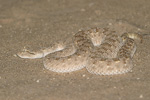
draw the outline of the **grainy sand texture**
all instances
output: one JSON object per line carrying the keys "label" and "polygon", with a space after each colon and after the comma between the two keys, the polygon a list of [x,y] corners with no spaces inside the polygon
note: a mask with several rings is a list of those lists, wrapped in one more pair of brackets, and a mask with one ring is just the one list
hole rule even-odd
{"label": "grainy sand texture", "polygon": [[136,53],[133,58],[133,62],[134,66],[133,71],[125,74],[117,75],[103,76],[91,74],[85,69],[70,73],[56,73],[48,70],[44,68],[43,64],[42,59],[22,59],[16,56],[17,53],[26,48],[33,51],[45,48],[49,46],[57,41],[65,40],[71,38],[74,34],[80,30],[84,29],[85,30],[94,27],[110,27],[110,29],[115,30],[119,33],[122,32],[137,32],[141,34],[150,34],[150,1],[146,0],[0,0],[0,100],[150,100],[150,35],[145,35],[142,43],[137,43],[137,49]]}

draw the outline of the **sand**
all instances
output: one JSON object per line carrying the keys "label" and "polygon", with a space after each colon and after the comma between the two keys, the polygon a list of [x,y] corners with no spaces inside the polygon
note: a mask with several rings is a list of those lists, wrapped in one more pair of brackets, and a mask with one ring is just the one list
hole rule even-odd
{"label": "sand", "polygon": [[108,25],[121,31],[121,28],[115,26],[118,22],[126,23],[122,25],[124,25],[127,31],[136,32],[141,32],[141,34],[149,34],[150,24],[150,1],[146,0],[0,0],[0,68],[0,100],[150,100],[150,55],[150,36],[145,36],[142,43],[137,43],[137,51],[133,59],[134,67],[132,72],[120,75],[104,76],[95,75],[88,73],[86,69],[83,69],[75,72],[63,74],[52,72],[44,68],[42,61],[42,59],[36,59],[32,60],[26,59],[22,59],[16,56],[16,53],[22,50],[24,47],[30,50],[38,50],[49,46],[53,43],[57,41],[64,40],[67,38],[71,38],[75,33],[82,29],[88,29],[95,26],[99,27],[103,27]]}

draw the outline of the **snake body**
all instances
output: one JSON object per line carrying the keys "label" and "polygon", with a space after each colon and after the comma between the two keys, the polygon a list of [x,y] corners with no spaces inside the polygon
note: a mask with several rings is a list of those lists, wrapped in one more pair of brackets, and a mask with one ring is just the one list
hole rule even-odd
{"label": "snake body", "polygon": [[120,36],[114,31],[110,31],[109,29],[105,28],[93,28],[88,30],[82,31],[80,31],[74,35],[71,43],[67,44],[62,42],[58,43],[56,43],[50,47],[36,52],[32,52],[28,50],[26,50],[17,54],[19,57],[23,58],[27,58],[32,59],[45,57],[43,59],[44,66],[45,68],[55,72],[63,73],[68,72],[72,72],[78,70],[79,70],[85,67],[87,71],[93,74],[102,75],[107,75],[122,74],[131,71],[133,67],[132,59],[134,54],[136,50],[136,45],[135,40],[142,39],[141,35],[140,35],[136,33],[125,33]]}

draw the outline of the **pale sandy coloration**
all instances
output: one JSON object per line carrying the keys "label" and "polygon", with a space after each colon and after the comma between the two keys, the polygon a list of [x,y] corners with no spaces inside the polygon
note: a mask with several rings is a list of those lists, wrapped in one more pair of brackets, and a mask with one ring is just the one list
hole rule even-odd
{"label": "pale sandy coloration", "polygon": [[92,28],[92,29],[84,31],[80,31],[74,35],[73,40],[72,38],[72,43],[68,44],[64,42],[55,43],[55,44],[48,48],[35,52],[31,52],[27,50],[24,51],[17,54],[19,57],[23,58],[27,58],[32,59],[45,57],[43,59],[44,66],[45,68],[55,72],[59,72],[62,73],[75,71],[81,69],[85,67],[90,73],[100,75],[107,75],[122,74],[131,71],[133,67],[132,60],[132,58],[136,50],[135,39],[138,40],[138,39],[142,40],[142,39],[141,35],[134,33],[125,33],[121,36],[120,36],[114,31],[110,31],[109,29],[105,28]]}

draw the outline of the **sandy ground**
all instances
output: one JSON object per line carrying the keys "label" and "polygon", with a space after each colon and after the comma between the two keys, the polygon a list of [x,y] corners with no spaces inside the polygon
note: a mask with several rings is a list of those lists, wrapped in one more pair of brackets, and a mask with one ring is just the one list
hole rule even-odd
{"label": "sandy ground", "polygon": [[71,38],[73,34],[77,32],[81,29],[87,29],[91,27],[103,27],[109,25],[113,28],[115,28],[119,31],[125,30],[115,25],[120,21],[126,24],[122,24],[126,31],[138,32],[142,30],[141,34],[146,34],[143,32],[149,32],[150,26],[150,1],[146,0],[0,0],[0,100],[150,100],[150,55],[150,36],[145,36],[143,42],[143,43],[137,45],[137,51],[135,55],[133,60],[134,66],[133,72],[127,73],[122,75],[104,76],[93,75],[89,73],[84,69],[76,72],[64,74],[55,73],[45,69],[43,66],[42,59],[28,60],[30,59],[22,59],[14,55],[25,47],[31,50],[36,50],[41,49],[48,46],[56,41],[60,40],[64,40],[66,38]]}

